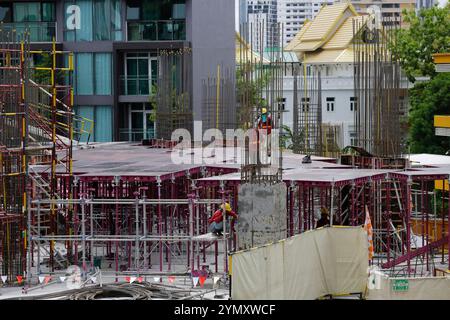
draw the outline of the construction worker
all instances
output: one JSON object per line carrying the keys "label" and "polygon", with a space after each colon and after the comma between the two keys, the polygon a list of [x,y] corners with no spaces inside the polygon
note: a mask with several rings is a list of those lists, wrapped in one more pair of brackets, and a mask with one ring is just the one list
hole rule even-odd
{"label": "construction worker", "polygon": [[258,129],[265,129],[267,130],[267,134],[270,135],[271,134],[272,124],[272,119],[270,113],[269,114],[266,107],[263,107],[261,110],[261,114],[259,118],[258,117],[258,121],[257,125]]}
{"label": "construction worker", "polygon": [[316,228],[318,228],[326,226],[330,224],[329,218],[327,217],[329,216],[328,209],[324,207],[322,207],[321,210],[321,217],[317,222],[316,224]]}
{"label": "construction worker", "polygon": [[208,221],[209,225],[209,230],[214,234],[218,236],[222,236],[223,226],[223,214],[222,210],[225,210],[226,214],[226,216],[230,216],[232,217],[231,226],[231,230],[235,231],[234,230],[234,219],[238,219],[238,217],[236,213],[232,210],[230,204],[228,203],[224,203],[226,204],[222,204],[220,208],[216,211]]}
{"label": "construction worker", "polygon": [[267,157],[271,157],[271,150],[270,137],[272,126],[272,118],[270,113],[268,113],[266,106],[266,102],[263,98],[261,105],[263,106],[261,110],[261,114],[257,120],[258,136],[258,143],[262,146],[262,150],[266,150]]}

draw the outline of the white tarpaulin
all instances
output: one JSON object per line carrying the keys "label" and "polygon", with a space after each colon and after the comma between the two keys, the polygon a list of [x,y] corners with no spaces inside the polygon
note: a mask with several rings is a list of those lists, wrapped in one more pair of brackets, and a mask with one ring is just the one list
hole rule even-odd
{"label": "white tarpaulin", "polygon": [[235,253],[232,257],[232,298],[237,300],[268,299],[272,300],[281,299],[315,299],[328,294],[334,295],[365,292],[367,280],[368,257],[367,236],[362,227],[334,227],[314,230],[271,244]]}
{"label": "white tarpaulin", "polygon": [[379,281],[376,287],[370,289],[367,298],[369,300],[450,300],[450,277],[438,277],[402,278],[391,278],[382,276],[376,279]]}

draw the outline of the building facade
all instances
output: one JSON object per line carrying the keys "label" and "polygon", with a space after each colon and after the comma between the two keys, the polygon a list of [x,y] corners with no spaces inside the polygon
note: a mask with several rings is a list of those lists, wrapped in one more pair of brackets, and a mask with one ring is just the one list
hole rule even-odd
{"label": "building facade", "polygon": [[323,5],[332,4],[334,0],[311,0],[307,1],[291,0],[278,0],[278,7],[277,18],[279,22],[283,25],[283,44],[285,45],[291,41],[301,28],[305,22],[305,21],[313,19],[319,11]]}
{"label": "building facade", "polygon": [[124,140],[137,140],[154,137],[155,128],[154,117],[149,116],[155,111],[150,101],[155,92],[155,85],[162,72],[158,64],[158,57],[162,51],[189,48],[190,56],[190,71],[180,81],[189,81],[189,93],[193,120],[202,120],[202,81],[214,72],[219,64],[230,72],[234,72],[235,64],[235,18],[234,1],[209,0],[112,0],[24,1],[0,1],[0,19],[3,29],[29,30],[32,49],[49,48],[54,37],[58,49],[74,52],[74,109],[77,114],[95,121],[91,139],[100,142]]}
{"label": "building facade", "polygon": [[273,47],[278,45],[279,41],[273,31],[274,26],[277,24],[278,2],[277,0],[247,0],[247,17],[246,21],[252,30],[253,36],[251,42],[254,51],[259,52],[263,48]]}
{"label": "building facade", "polygon": [[438,4],[438,1],[434,0],[416,0],[416,8],[417,10],[430,8]]}
{"label": "building facade", "polygon": [[372,6],[376,6],[380,8],[381,14],[383,18],[390,19],[399,24],[401,23],[401,19],[402,11],[406,9],[408,10],[416,8],[416,2],[419,2],[421,0],[415,1],[417,0],[354,0],[350,1],[344,0],[337,0],[334,2],[350,2],[358,13],[363,14],[368,13],[368,8]]}
{"label": "building facade", "polygon": [[[313,21],[306,22],[304,26],[289,44],[285,47],[285,51],[296,54],[299,60],[308,67],[300,69],[299,78],[309,83],[315,82],[320,71],[320,99],[320,103],[322,124],[337,127],[339,132],[339,138],[337,142],[340,148],[350,145],[354,145],[356,136],[355,123],[355,112],[358,107],[358,103],[355,91],[355,74],[353,40],[353,23],[362,25],[362,21],[368,15],[362,16],[357,13],[353,6],[347,3],[341,3],[325,7],[321,10]],[[284,83],[284,96],[286,100],[286,111],[283,115],[283,123],[293,128],[294,82],[294,76],[287,76]],[[406,90],[410,85],[407,80],[402,78],[400,84],[399,102],[401,111],[400,116],[406,115],[408,103]],[[306,95],[314,95],[313,91]]]}

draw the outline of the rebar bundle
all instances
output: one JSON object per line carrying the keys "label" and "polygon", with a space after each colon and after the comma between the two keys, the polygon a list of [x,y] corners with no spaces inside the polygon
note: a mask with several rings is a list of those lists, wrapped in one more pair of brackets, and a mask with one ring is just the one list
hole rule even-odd
{"label": "rebar bundle", "polygon": [[17,43],[15,31],[5,32],[0,32],[0,273],[7,276],[9,281],[14,280],[16,276],[22,274],[25,266],[25,253],[23,229],[24,215],[26,208],[26,192],[25,188],[27,168],[25,149],[27,144],[26,131],[27,109],[25,91],[28,67],[29,57],[25,51],[25,42]]}
{"label": "rebar bundle", "polygon": [[225,137],[226,129],[234,129],[236,126],[236,102],[234,98],[235,80],[230,70],[224,70],[222,66],[218,65],[215,75],[202,80],[202,89],[203,103],[202,108],[203,128],[204,130],[212,128],[220,130]]}
{"label": "rebar bundle", "polygon": [[353,20],[353,30],[354,40],[353,44],[354,58],[354,77],[355,95],[357,103],[354,114],[354,120],[357,142],[358,146],[379,157],[395,157],[400,156],[402,149],[402,135],[400,121],[400,98],[402,94],[401,82],[403,77],[400,68],[399,61],[394,59],[389,49],[389,45],[395,45],[395,30],[398,26],[385,18],[379,25],[369,28],[368,23],[358,20]]}
{"label": "rebar bundle", "polygon": [[[294,123],[293,134],[294,138],[293,144],[295,153],[322,155],[323,144],[322,137],[322,105],[321,96],[322,92],[321,87],[321,71],[304,63],[294,70]],[[301,76],[297,77],[300,72]]]}
{"label": "rebar bundle", "polygon": [[[270,25],[263,22],[241,24],[240,30],[237,80],[238,122],[243,130],[257,129],[257,123],[264,107],[272,120],[272,129],[282,129],[282,119],[281,115],[283,102],[284,54],[283,47],[281,42],[283,29],[280,23]],[[243,148],[243,158],[241,172],[241,179],[246,182],[266,182],[275,183],[281,181],[282,163],[282,156],[281,149],[275,146],[277,155],[271,155],[271,164],[277,163],[276,168],[272,165],[271,169],[267,168],[267,164],[262,164],[260,157],[261,150],[258,136],[256,159],[251,158],[252,141],[246,142]],[[266,38],[279,40],[271,47],[264,47]],[[273,143],[272,137],[268,135],[268,139]],[[277,146],[280,141],[276,141]]]}
{"label": "rebar bundle", "polygon": [[190,93],[191,89],[190,75],[192,72],[192,59],[190,47],[177,50],[163,50],[159,51],[158,56],[159,73],[156,91],[156,121],[158,124],[156,131],[157,138],[170,140],[172,132],[177,129],[182,128],[186,129],[192,132],[192,106]]}

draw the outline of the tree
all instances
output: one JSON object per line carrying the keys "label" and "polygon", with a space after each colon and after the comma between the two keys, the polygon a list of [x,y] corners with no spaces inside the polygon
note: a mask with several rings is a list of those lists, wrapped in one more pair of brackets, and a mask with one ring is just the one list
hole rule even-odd
{"label": "tree", "polygon": [[395,40],[391,42],[390,49],[394,57],[399,60],[402,68],[409,80],[414,83],[417,76],[426,76],[431,79],[426,82],[415,83],[414,87],[409,90],[410,100],[410,110],[408,120],[409,131],[408,142],[411,153],[435,153],[442,154],[450,149],[450,138],[435,136],[434,115],[450,114],[450,75],[436,73],[432,54],[450,52],[450,2],[443,8],[435,7],[421,10],[417,13],[413,10],[403,12],[404,20],[409,26],[404,29],[395,30]]}
{"label": "tree", "polygon": [[450,149],[450,139],[446,137],[435,136],[434,119],[434,115],[449,114],[450,110],[450,73],[441,73],[428,82],[418,83],[410,90],[410,101],[411,107],[409,117],[409,138],[410,152],[415,153],[428,153],[443,154]]}
{"label": "tree", "polygon": [[436,74],[432,54],[446,52],[450,52],[450,4],[448,1],[446,6],[442,8],[436,7],[420,10],[418,14],[413,10],[403,12],[404,21],[409,25],[407,28],[397,30],[395,39],[390,48],[395,58],[398,58],[403,70],[410,81],[415,82],[417,76],[427,76],[434,77]]}

